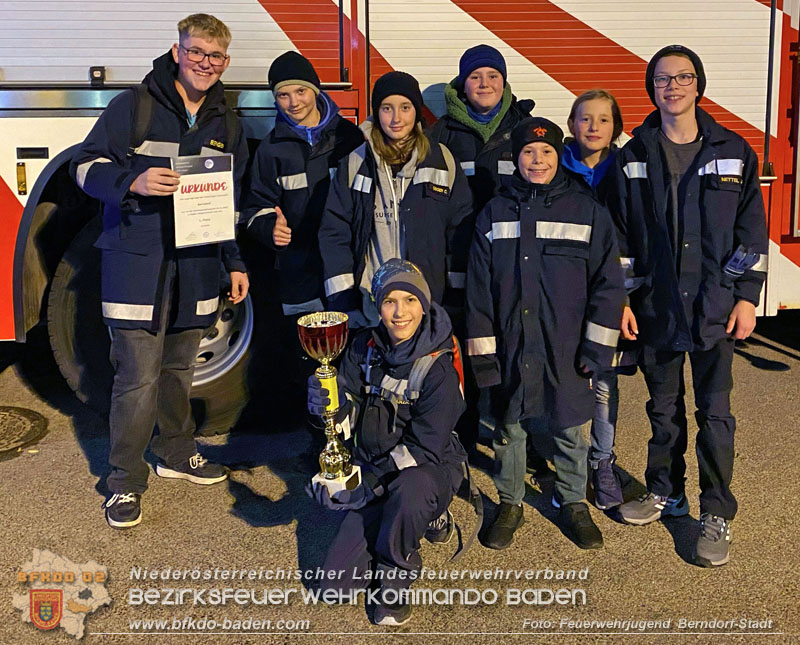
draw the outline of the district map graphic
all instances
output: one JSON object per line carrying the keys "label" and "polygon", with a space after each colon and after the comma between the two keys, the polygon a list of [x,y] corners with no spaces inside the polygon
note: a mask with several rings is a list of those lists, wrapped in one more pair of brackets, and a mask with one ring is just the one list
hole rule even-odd
{"label": "district map graphic", "polygon": [[28,593],[13,594],[13,606],[22,612],[22,621],[31,622],[41,630],[51,630],[59,627],[77,639],[81,639],[85,632],[84,622],[86,615],[112,602],[106,589],[107,569],[94,561],[77,564],[50,551],[33,549],[32,560],[23,564],[17,575],[17,582],[28,585]]}

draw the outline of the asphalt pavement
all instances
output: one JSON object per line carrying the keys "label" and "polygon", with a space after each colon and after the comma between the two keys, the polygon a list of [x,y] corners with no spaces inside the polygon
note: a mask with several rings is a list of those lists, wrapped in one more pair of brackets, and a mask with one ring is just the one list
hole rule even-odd
{"label": "asphalt pavement", "polygon": [[[474,524],[474,512],[463,498],[453,503],[460,534],[449,546],[422,545],[421,554],[432,579],[417,581],[413,588],[422,590],[409,623],[397,629],[371,625],[364,604],[329,606],[301,597],[315,588],[313,582],[274,578],[315,572],[336,529],[337,514],[323,511],[302,492],[315,467],[310,433],[283,427],[266,411],[252,430],[202,441],[201,451],[210,459],[226,464],[232,471],[229,482],[207,487],[151,476],[140,527],[119,532],[107,527],[102,510],[108,444],[106,420],[76,401],[59,377],[38,329],[30,346],[0,344],[0,406],[15,406],[39,412],[48,420],[48,434],[0,463],[0,565],[0,644],[67,643],[75,639],[60,626],[46,632],[24,621],[11,599],[43,585],[18,582],[19,573],[37,552],[49,551],[85,570],[105,567],[111,604],[83,610],[84,642],[133,643],[490,643],[525,642],[588,643],[800,643],[797,522],[800,395],[800,312],[784,312],[776,318],[759,320],[756,336],[736,349],[732,405],[738,422],[733,490],[739,500],[739,513],[732,525],[731,563],[712,571],[691,564],[692,548],[699,532],[697,462],[693,449],[694,421],[690,419],[687,484],[691,515],[642,527],[627,526],[593,508],[592,513],[605,538],[603,550],[582,552],[561,533],[550,505],[550,484],[528,486],[524,505],[526,521],[508,550],[497,552],[476,544],[456,563],[448,561]],[[645,412],[646,391],[641,375],[620,378],[621,398],[617,440],[618,464],[633,477],[625,498],[641,493],[649,428]],[[487,520],[492,516],[498,498],[491,481],[491,451],[488,431],[472,470],[485,500]],[[214,589],[245,589],[239,597],[216,605]],[[189,589],[177,605],[164,589]],[[687,408],[694,410],[687,371]],[[264,589],[279,589],[265,605]],[[148,570],[157,579],[141,579]]]}

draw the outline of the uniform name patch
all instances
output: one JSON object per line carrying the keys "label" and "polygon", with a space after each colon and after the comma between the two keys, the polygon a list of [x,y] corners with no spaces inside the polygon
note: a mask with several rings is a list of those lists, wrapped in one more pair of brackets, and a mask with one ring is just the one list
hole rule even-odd
{"label": "uniform name patch", "polygon": [[209,141],[209,146],[217,148],[221,150],[224,149],[224,143],[213,139]]}
{"label": "uniform name patch", "polygon": [[427,188],[428,187],[430,191],[436,194],[444,196],[449,196],[451,190],[447,187],[441,186],[434,184],[428,184]]}
{"label": "uniform name patch", "polygon": [[719,178],[720,182],[725,183],[741,184],[743,182],[742,181],[740,177],[732,176],[720,176]]}

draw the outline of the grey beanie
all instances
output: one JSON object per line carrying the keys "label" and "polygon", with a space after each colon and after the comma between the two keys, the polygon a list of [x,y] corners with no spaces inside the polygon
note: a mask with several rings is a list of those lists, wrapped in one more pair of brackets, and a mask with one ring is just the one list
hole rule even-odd
{"label": "grey beanie", "polygon": [[424,311],[427,315],[430,308],[431,296],[430,288],[421,271],[414,263],[396,258],[392,258],[386,261],[374,274],[371,288],[372,294],[379,308],[384,298],[394,290],[402,290],[414,294],[421,302]]}

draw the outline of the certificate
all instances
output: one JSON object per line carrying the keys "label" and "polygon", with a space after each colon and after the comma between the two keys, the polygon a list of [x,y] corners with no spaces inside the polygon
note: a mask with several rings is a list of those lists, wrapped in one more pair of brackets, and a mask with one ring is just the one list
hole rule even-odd
{"label": "certificate", "polygon": [[181,175],[178,190],[173,194],[174,210],[175,246],[180,248],[231,240],[235,239],[235,221],[233,175],[233,158],[231,154],[208,156],[183,156],[172,159],[172,168]]}

